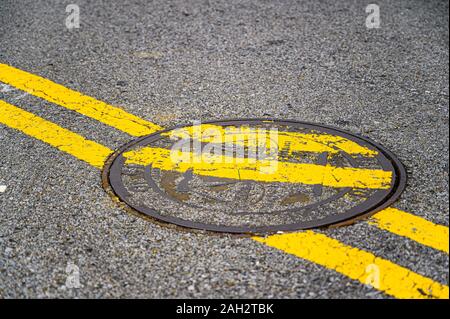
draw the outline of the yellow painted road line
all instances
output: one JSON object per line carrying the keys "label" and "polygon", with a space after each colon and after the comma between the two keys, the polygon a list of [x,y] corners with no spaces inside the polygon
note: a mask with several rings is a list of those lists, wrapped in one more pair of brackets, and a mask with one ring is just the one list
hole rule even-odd
{"label": "yellow painted road line", "polygon": [[62,151],[72,155],[98,168],[102,168],[106,159],[112,152],[110,149],[93,141],[88,140],[79,135],[57,125],[33,114],[25,111],[17,107],[0,100],[0,123],[20,131],[28,135],[51,145]]}
{"label": "yellow painted road line", "polygon": [[154,147],[145,147],[138,150],[126,152],[122,155],[126,158],[126,163],[130,164],[147,165],[152,164],[153,168],[182,172],[192,169],[194,173],[200,175],[241,180],[251,180],[265,182],[281,182],[298,183],[314,185],[319,184],[331,187],[341,187],[387,189],[391,186],[392,172],[383,170],[343,167],[335,167],[328,165],[283,162],[274,160],[266,160],[246,159],[231,161],[229,157],[222,155],[215,155],[208,153],[198,155],[194,153]]}
{"label": "yellow painted road line", "polygon": [[[330,154],[336,154],[342,152],[372,157],[378,154],[377,151],[364,146],[343,137],[322,133],[307,133],[280,131],[260,128],[241,127],[229,126],[225,127],[212,124],[199,124],[182,128],[161,134],[164,136],[168,136],[172,138],[179,138],[200,140],[206,143],[221,143],[226,142],[228,138],[232,137],[233,144],[257,147],[260,137],[267,139],[265,147],[269,148],[274,144],[281,150],[287,149],[287,157],[291,156],[295,152],[312,152],[319,153],[326,152]],[[275,137],[274,141],[269,140],[272,136]]]}
{"label": "yellow painted road line", "polygon": [[448,254],[449,252],[449,228],[445,226],[436,224],[422,218],[395,208],[387,208],[373,215],[369,223],[383,229],[398,235],[406,237],[434,249],[440,250]]}
{"label": "yellow painted road line", "polygon": [[144,120],[123,110],[70,89],[44,78],[26,72],[4,64],[0,64],[0,81],[43,99],[84,115],[92,118],[107,125],[111,126],[134,136],[141,136],[153,133],[162,129],[161,127],[153,123]]}
{"label": "yellow painted road line", "polygon": [[[310,231],[304,232],[270,236],[266,238],[256,237],[254,239],[325,267],[336,271],[361,282],[365,283],[367,278],[367,266],[374,265],[379,268],[380,277],[380,287],[374,287],[399,298],[423,298],[428,296],[438,298],[448,298],[448,287],[413,272],[407,269],[363,251],[347,246],[332,238]],[[57,125],[5,102],[0,101],[0,123],[20,131],[26,134],[49,144],[88,163],[97,168],[102,168],[104,162],[112,151],[106,147],[95,142],[87,140],[81,136]]]}
{"label": "yellow painted road line", "polygon": [[265,238],[261,237],[255,237],[252,239],[278,249],[306,260],[311,261],[327,268],[332,269],[364,284],[370,283],[376,288],[384,292],[397,298],[412,298],[416,299],[429,298],[449,298],[449,287],[436,282],[428,278],[413,272],[403,267],[389,261],[376,256],[371,253],[346,245],[325,235],[309,231],[303,232],[274,235]]}
{"label": "yellow painted road line", "polygon": [[[59,105],[71,110],[79,113],[134,136],[141,136],[150,134],[163,129],[163,128],[156,124],[142,119],[123,110],[91,97],[65,87],[52,81],[4,64],[0,64],[0,81],[55,104]],[[359,154],[365,156],[373,156],[377,154],[376,151],[360,145],[343,137],[326,134],[304,134],[292,132],[279,132],[279,149],[288,148],[288,155],[298,151],[315,152],[328,152],[331,154],[343,151],[349,154]],[[214,128],[220,130],[225,134],[225,128],[214,125],[200,125],[207,130]],[[208,138],[199,137],[202,141],[207,142]]]}

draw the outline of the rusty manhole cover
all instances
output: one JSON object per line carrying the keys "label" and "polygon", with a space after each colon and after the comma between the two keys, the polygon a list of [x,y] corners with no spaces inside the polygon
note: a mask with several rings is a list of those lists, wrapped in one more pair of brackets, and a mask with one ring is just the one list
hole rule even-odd
{"label": "rusty manhole cover", "polygon": [[134,140],[113,154],[105,166],[103,174],[104,184],[108,191],[136,211],[161,221],[191,228],[222,232],[243,233],[265,233],[297,230],[337,224],[385,208],[398,198],[405,186],[406,175],[403,166],[392,153],[372,141],[335,128],[299,122],[255,119],[251,120],[235,120],[204,123],[167,130]]}

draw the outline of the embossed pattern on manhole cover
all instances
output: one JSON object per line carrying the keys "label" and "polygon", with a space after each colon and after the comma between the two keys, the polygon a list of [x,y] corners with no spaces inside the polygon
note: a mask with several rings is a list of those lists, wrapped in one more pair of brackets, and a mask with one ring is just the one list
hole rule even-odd
{"label": "embossed pattern on manhole cover", "polygon": [[386,207],[398,198],[405,186],[406,174],[402,165],[391,152],[369,140],[334,128],[301,122],[251,119],[202,123],[167,130],[132,141],[113,154],[106,164],[103,174],[104,184],[107,190],[136,211],[164,222],[191,228],[234,233],[265,233],[313,228],[341,223],[362,215],[372,213]]}

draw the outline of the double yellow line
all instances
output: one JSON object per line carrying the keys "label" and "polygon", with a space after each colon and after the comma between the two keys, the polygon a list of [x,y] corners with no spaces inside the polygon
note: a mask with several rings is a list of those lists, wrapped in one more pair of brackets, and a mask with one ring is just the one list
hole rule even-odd
{"label": "double yellow line", "polygon": [[[369,269],[376,269],[379,276],[379,284],[373,285],[377,289],[398,298],[449,298],[449,287],[441,284],[390,261],[376,256],[369,252],[346,245],[325,235],[311,231],[293,233],[279,234],[266,237],[253,237],[254,240],[333,270],[366,284],[373,274]],[[51,81],[4,64],[0,64],[0,81],[60,106],[79,113],[134,136],[140,136],[153,133],[162,129],[162,127],[128,113],[123,110],[72,90]],[[96,142],[89,140],[73,132],[8,103],[0,100],[0,123],[15,129],[51,145],[88,163],[97,168],[102,168],[105,160],[114,151]],[[449,250],[449,227],[438,225],[412,214],[393,208],[388,208],[374,215],[369,224],[407,238],[448,254]]]}

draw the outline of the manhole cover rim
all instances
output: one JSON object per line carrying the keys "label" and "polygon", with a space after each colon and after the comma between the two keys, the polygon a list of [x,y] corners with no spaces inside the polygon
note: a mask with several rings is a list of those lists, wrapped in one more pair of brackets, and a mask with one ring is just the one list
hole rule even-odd
{"label": "manhole cover rim", "polygon": [[106,161],[102,171],[102,185],[106,192],[111,196],[113,200],[118,201],[137,215],[145,217],[149,217],[159,223],[168,224],[182,227],[187,229],[209,231],[222,233],[251,234],[267,234],[279,232],[286,232],[333,226],[350,223],[351,221],[356,220],[370,216],[388,207],[399,199],[406,186],[407,178],[406,169],[400,160],[390,151],[380,144],[367,137],[356,134],[349,131],[331,126],[302,121],[260,118],[248,118],[244,119],[230,119],[216,120],[200,123],[203,124],[225,124],[229,125],[256,122],[287,124],[316,127],[320,129],[330,130],[340,134],[339,136],[347,137],[346,135],[369,144],[376,149],[380,151],[393,168],[393,178],[395,182],[388,194],[380,201],[355,214],[347,212],[333,216],[328,216],[320,220],[304,221],[296,223],[265,226],[238,226],[218,225],[192,221],[172,216],[166,216],[159,214],[157,210],[152,208],[146,207],[145,212],[134,204],[121,197],[116,191],[111,184],[110,173],[111,168],[116,159],[126,150],[142,141],[171,131],[176,129],[193,126],[190,124],[182,124],[164,129],[145,136],[139,137],[123,145],[110,155]]}

